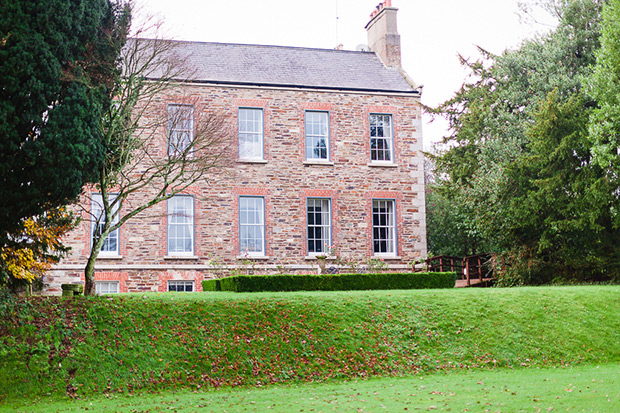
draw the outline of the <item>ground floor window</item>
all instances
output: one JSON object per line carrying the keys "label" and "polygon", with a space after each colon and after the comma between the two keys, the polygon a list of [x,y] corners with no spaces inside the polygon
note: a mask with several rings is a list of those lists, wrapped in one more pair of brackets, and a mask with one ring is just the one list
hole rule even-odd
{"label": "ground floor window", "polygon": [[168,255],[193,255],[194,251],[194,213],[193,196],[177,195],[168,200]]}
{"label": "ground floor window", "polygon": [[98,295],[109,294],[114,294],[119,293],[119,281],[96,281],[95,284],[96,292]]}
{"label": "ground floor window", "polygon": [[264,223],[265,219],[264,198],[260,197],[244,196],[239,197],[239,250],[240,254],[246,254],[250,256],[261,256],[265,255],[265,230]]}
{"label": "ground floor window", "polygon": [[172,280],[168,281],[168,291],[183,292],[193,292],[194,290],[194,281],[180,280]]}
{"label": "ground floor window", "polygon": [[307,198],[307,229],[308,255],[316,255],[325,254],[328,246],[332,246],[331,237],[331,210],[330,199],[326,198]]}
{"label": "ground floor window", "polygon": [[376,255],[396,255],[396,227],[395,204],[395,200],[386,200],[380,199],[378,200],[373,200],[372,212],[373,234],[373,253]]}

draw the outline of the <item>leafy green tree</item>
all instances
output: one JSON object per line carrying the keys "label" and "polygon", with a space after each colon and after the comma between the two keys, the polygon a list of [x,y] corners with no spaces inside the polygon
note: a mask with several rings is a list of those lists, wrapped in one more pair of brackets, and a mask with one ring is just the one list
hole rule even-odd
{"label": "leafy green tree", "polygon": [[[444,178],[439,183],[443,193],[458,209],[459,226],[483,240],[479,246],[486,249],[475,252],[509,252],[514,256],[525,244],[515,229],[515,221],[520,214],[511,199],[524,196],[520,189],[524,184],[519,177],[508,171],[536,150],[530,143],[530,128],[535,121],[550,92],[555,92],[554,104],[561,105],[580,93],[582,78],[590,73],[600,38],[599,20],[603,0],[563,0],[553,2],[559,21],[557,29],[546,35],[524,42],[519,49],[494,56],[481,49],[484,60],[475,62],[462,61],[472,72],[473,81],[465,84],[453,98],[433,111],[448,118],[452,134],[444,140],[447,150],[435,158],[440,176]],[[534,238],[542,234],[529,234]],[[536,248],[527,250],[538,253]]]}
{"label": "leafy green tree", "polygon": [[126,34],[127,16],[122,5],[112,3],[108,0],[40,0],[36,1],[4,0],[0,4],[0,246],[7,241],[7,234],[17,231],[25,219],[42,214],[45,209],[67,204],[79,195],[84,184],[94,180],[106,153],[106,146],[102,136],[101,119],[110,104],[111,91],[119,74],[117,59]]}

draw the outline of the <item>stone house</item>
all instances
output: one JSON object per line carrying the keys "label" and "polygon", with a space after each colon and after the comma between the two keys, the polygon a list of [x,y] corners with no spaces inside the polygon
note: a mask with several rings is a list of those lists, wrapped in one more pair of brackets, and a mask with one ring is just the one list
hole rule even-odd
{"label": "stone house", "polygon": [[[182,42],[177,46],[188,52],[196,69],[196,79],[186,90],[200,103],[228,115],[235,130],[234,177],[192,187],[185,194],[156,205],[151,217],[131,220],[108,237],[96,265],[97,290],[101,293],[149,291],[201,291],[201,280],[234,268],[247,267],[256,273],[317,272],[317,255],[325,255],[327,246],[337,245],[341,255],[362,262],[372,257],[384,260],[392,271],[407,269],[412,261],[426,255],[426,241],[420,91],[401,69],[400,42],[396,22],[397,9],[388,1],[379,5],[366,26],[370,51],[352,51],[253,45]],[[79,282],[90,247],[93,228],[87,221],[67,238],[73,252],[56,267],[46,281],[50,295],[60,293],[60,283]],[[187,120],[186,124],[163,133],[162,142],[184,133],[192,135],[193,107],[181,104],[174,95],[165,95],[153,103],[169,113],[181,113]]]}

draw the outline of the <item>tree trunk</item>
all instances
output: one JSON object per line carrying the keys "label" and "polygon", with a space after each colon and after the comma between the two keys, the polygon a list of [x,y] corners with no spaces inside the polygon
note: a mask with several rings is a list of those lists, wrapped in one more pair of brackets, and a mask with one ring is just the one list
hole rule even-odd
{"label": "tree trunk", "polygon": [[95,283],[94,276],[95,268],[95,264],[98,254],[94,249],[90,253],[85,269],[85,282],[84,295],[86,296],[95,295],[96,293]]}
{"label": "tree trunk", "polygon": [[84,296],[96,295],[95,280],[95,265],[97,258],[105,240],[109,234],[110,231],[109,228],[103,231],[101,235],[95,241],[90,252],[85,268],[84,273],[85,279]]}

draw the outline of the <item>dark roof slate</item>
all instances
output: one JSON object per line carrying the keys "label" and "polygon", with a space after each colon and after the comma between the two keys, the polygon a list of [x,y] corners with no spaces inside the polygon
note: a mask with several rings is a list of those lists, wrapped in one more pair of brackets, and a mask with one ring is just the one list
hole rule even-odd
{"label": "dark roof slate", "polygon": [[174,53],[179,55],[194,72],[191,80],[201,82],[269,86],[315,88],[416,93],[398,69],[386,68],[375,53],[291,47],[199,42],[175,41]]}

